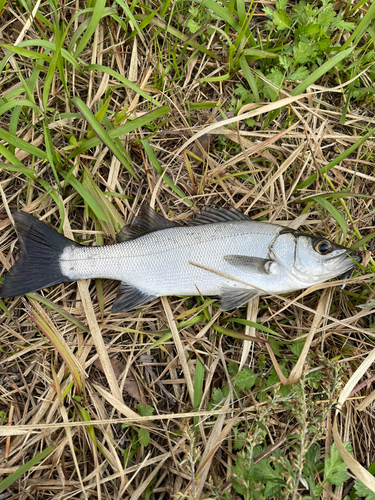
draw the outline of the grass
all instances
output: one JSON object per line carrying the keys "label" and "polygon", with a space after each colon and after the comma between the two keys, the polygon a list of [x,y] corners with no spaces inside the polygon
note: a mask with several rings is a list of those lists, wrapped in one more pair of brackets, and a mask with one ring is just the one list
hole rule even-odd
{"label": "grass", "polygon": [[[223,313],[216,302],[207,298],[164,298],[127,314],[109,314],[118,284],[100,280],[62,285],[25,297],[1,301],[0,489],[8,498],[181,499],[375,499],[375,464],[372,403],[373,399],[374,323],[373,305],[375,160],[374,156],[375,4],[371,2],[295,1],[257,2],[205,0],[201,2],[90,0],[86,2],[0,1],[1,40],[0,73],[0,281],[17,257],[18,245],[10,212],[21,209],[33,214],[70,238],[88,244],[109,244],[145,201],[166,217],[183,222],[204,205],[229,204],[259,220],[289,223],[362,252],[363,262],[341,292],[338,280],[285,296],[266,296],[232,313]],[[249,341],[255,335],[269,343]]]}

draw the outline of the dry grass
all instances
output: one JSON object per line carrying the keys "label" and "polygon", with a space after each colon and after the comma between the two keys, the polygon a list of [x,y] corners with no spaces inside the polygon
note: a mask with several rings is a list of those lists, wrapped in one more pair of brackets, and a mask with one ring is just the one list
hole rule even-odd
{"label": "dry grass", "polygon": [[[258,462],[281,466],[282,492],[258,498],[308,498],[306,451],[317,444],[319,459],[329,455],[336,404],[346,383],[374,347],[373,310],[355,307],[373,298],[372,240],[359,245],[366,262],[341,292],[336,282],[284,297],[265,297],[231,314],[220,312],[216,303],[203,304],[201,298],[163,298],[130,313],[110,315],[118,283],[98,280],[61,285],[26,298],[6,299],[0,316],[1,346],[0,385],[1,437],[0,474],[4,479],[48,447],[53,451],[33,465],[7,489],[8,497],[20,499],[75,498],[99,499],[239,498],[238,456],[245,470]],[[15,99],[29,99],[41,112],[27,105],[2,112],[0,127],[26,143],[2,139],[0,179],[0,258],[4,276],[17,257],[18,244],[10,213],[21,208],[58,229],[63,218],[63,234],[89,244],[112,244],[116,233],[147,201],[169,219],[184,221],[203,205],[230,204],[254,218],[289,224],[319,234],[350,247],[374,231],[374,133],[327,172],[321,169],[345,152],[375,126],[372,98],[356,101],[347,97],[348,81],[329,73],[310,85],[302,97],[291,97],[295,82],[286,82],[275,102],[240,104],[234,115],[229,108],[238,84],[248,86],[240,67],[225,81],[200,81],[228,72],[222,43],[212,35],[206,47],[217,59],[178,39],[153,18],[134,38],[123,10],[116,4],[128,30],[127,38],[115,14],[103,16],[75,59],[81,70],[85,64],[101,65],[113,72],[79,71],[69,61],[56,66],[49,74],[50,60],[35,60],[25,53],[11,55],[1,73],[2,105]],[[366,371],[340,402],[344,404],[337,418],[337,438],[352,442],[354,459],[367,469],[375,462],[372,399],[373,370],[366,364]],[[49,23],[54,23],[53,2],[36,2],[37,11],[45,18],[29,18],[22,3],[9,4],[2,10],[2,44],[14,45],[31,40],[58,41]],[[108,132],[128,123],[130,132],[109,141],[85,142],[97,136],[69,99],[69,94],[82,100]],[[233,366],[252,370],[257,379],[251,388],[239,388],[232,374]],[[350,479],[341,487],[326,482],[321,497],[340,499],[354,490]],[[66,26],[85,3],[57,5],[57,20]],[[73,55],[74,36],[88,19],[82,14],[75,19],[61,46]],[[270,345],[234,339],[224,329],[270,339]],[[132,129],[130,124],[160,106],[170,106],[156,118]],[[251,27],[253,34],[266,19],[258,1]],[[216,109],[203,109],[203,102],[219,103],[233,129]],[[149,101],[118,79],[121,75],[147,94]],[[51,57],[48,46],[28,46],[29,50]],[[116,145],[135,175],[114,155]],[[273,336],[251,326],[255,321],[277,334]],[[146,15],[151,9],[137,5],[133,14]],[[365,67],[361,80],[371,86],[371,76]],[[322,479],[321,470],[312,471],[317,485]],[[347,191],[355,196],[332,196]],[[251,128],[245,123],[250,117],[255,121]],[[221,389],[223,400],[215,405]],[[346,117],[342,111],[349,98]],[[311,198],[326,193],[332,197]]]}

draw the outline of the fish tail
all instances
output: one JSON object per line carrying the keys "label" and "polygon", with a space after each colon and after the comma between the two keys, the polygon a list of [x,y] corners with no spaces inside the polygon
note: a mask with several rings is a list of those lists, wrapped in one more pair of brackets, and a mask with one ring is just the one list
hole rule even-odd
{"label": "fish tail", "polygon": [[14,219],[21,247],[21,254],[17,261],[7,274],[4,282],[0,289],[0,298],[12,297],[22,295],[64,282],[68,282],[73,281],[62,274],[60,264],[60,257],[62,253],[67,246],[76,246],[76,243],[66,238],[31,215],[21,211],[12,213]]}

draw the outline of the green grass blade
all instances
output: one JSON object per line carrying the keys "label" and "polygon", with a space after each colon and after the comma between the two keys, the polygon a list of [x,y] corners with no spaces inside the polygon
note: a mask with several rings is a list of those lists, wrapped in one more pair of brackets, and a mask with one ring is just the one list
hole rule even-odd
{"label": "green grass blade", "polygon": [[26,58],[27,59],[39,59],[49,62],[51,61],[51,57],[44,54],[42,54],[38,52],[34,52],[30,50],[24,49],[19,46],[15,46],[4,44],[0,44],[0,47],[3,47],[4,49],[16,54],[20,55]]}
{"label": "green grass blade", "polygon": [[[153,17],[149,22],[149,24],[154,25],[158,27],[162,30],[168,30],[166,31],[180,40],[184,43],[191,46],[196,49],[206,54],[215,60],[219,58],[218,55],[210,51],[205,47],[199,44],[189,37],[178,30],[157,17]],[[134,17],[137,19],[143,19],[147,17],[143,15],[139,15]]]}
{"label": "green grass blade", "polygon": [[2,115],[12,109],[16,107],[24,107],[32,109],[39,115],[43,115],[41,110],[35,103],[30,101],[30,100],[25,99],[21,99],[17,100],[15,99],[10,101],[4,103],[4,104],[0,105],[0,115]]}
{"label": "green grass blade", "polygon": [[346,240],[347,230],[347,226],[344,218],[338,210],[330,202],[323,198],[314,196],[309,199],[316,201],[315,202],[319,204],[325,209],[332,215],[339,225],[342,231],[343,231],[344,237]]}
{"label": "green grass blade", "polygon": [[[196,361],[196,365],[194,381],[194,395],[193,399],[194,411],[198,411],[199,407],[201,403],[203,391],[204,373],[204,366],[198,357],[197,357]],[[194,426],[198,425],[198,417],[194,417]],[[197,433],[197,427],[194,432]]]}
{"label": "green grass blade", "polygon": [[154,105],[158,107],[162,107],[162,104],[151,97],[149,94],[134,83],[129,81],[128,79],[124,77],[114,70],[110,68],[101,65],[95,64],[85,66],[85,70],[90,70],[95,71],[104,72],[108,74],[134,91],[143,97]]}
{"label": "green grass blade", "polygon": [[[43,47],[54,53],[56,52],[56,44],[52,42],[45,40],[29,40],[26,42],[21,42],[17,47],[21,48],[25,46],[29,47],[30,46]],[[71,54],[65,49],[61,49],[61,54],[63,58],[67,60],[71,65],[73,65],[80,74],[82,70],[80,66]],[[48,63],[51,59],[51,57],[48,57]],[[37,54],[34,51],[33,54]]]}
{"label": "green grass blade", "polygon": [[134,27],[134,29],[140,36],[141,32],[141,31],[135,18],[133,14],[127,4],[122,0],[115,0],[115,2],[123,8],[127,16],[132,23]]}
{"label": "green grass blade", "polygon": [[44,160],[46,160],[47,156],[46,152],[45,152],[23,140],[11,134],[7,131],[1,128],[0,129],[0,139],[4,140],[10,145],[12,145],[17,148],[28,153]]}
{"label": "green grass blade", "polygon": [[[362,137],[354,144],[346,150],[320,170],[320,175],[324,174],[334,167],[353,152],[359,148],[363,142],[365,142],[375,131],[375,127],[367,133]],[[296,190],[304,189],[317,180],[317,173],[314,173],[304,181],[297,186]]]}
{"label": "green grass blade", "polygon": [[44,450],[26,463],[17,470],[0,482],[0,492],[8,488],[22,476],[28,472],[32,467],[42,460],[52,452],[55,448],[54,446],[50,446]]}
{"label": "green grass blade", "polygon": [[95,200],[97,204],[106,216],[105,220],[99,218],[101,227],[107,234],[111,234],[112,238],[115,239],[117,234],[122,228],[124,226],[124,222],[122,218],[117,211],[106,197],[105,195],[96,184],[92,178],[90,173],[85,170],[83,174],[82,184],[87,191]]}
{"label": "green grass blade", "polygon": [[292,96],[296,96],[300,94],[304,91],[317,80],[319,79],[326,73],[336,65],[351,54],[355,47],[353,47],[348,49],[340,51],[340,52],[330,59],[317,69],[295,88],[291,93]]}
{"label": "green grass blade", "polygon": [[237,323],[243,325],[249,326],[253,328],[270,334],[277,337],[281,337],[283,336],[279,334],[273,330],[262,325],[258,323],[243,319],[237,318],[230,318],[225,322],[230,323]]}
{"label": "green grass blade", "polygon": [[72,174],[67,172],[61,171],[60,174],[68,183],[72,186],[87,204],[94,213],[97,218],[108,223],[106,216],[100,207],[95,199],[82,184],[82,183],[77,180]]}
{"label": "green grass blade", "polygon": [[218,3],[212,0],[204,0],[202,3],[204,6],[211,10],[220,18],[233,28],[236,33],[239,33],[241,29],[241,26],[229,12],[228,10]]}
{"label": "green grass blade", "polygon": [[148,141],[145,139],[140,141],[141,142],[151,162],[159,174],[160,175],[164,175],[163,179],[170,188],[180,197],[189,204],[194,205],[179,188],[165,175],[163,170],[152,149]]}
{"label": "green grass blade", "polygon": [[64,317],[73,324],[79,328],[89,334],[89,329],[80,321],[71,314],[64,309],[58,306],[53,302],[43,297],[36,293],[28,293],[27,296],[47,306],[54,311]]}
{"label": "green grass blade", "polygon": [[257,342],[262,343],[267,343],[269,342],[261,338],[254,337],[231,330],[230,330],[219,325],[215,323],[212,326],[213,329],[218,332],[227,336],[241,340],[245,340]]}
{"label": "green grass blade", "polygon": [[255,78],[244,56],[241,56],[240,61],[240,65],[246,79],[249,85],[254,96],[255,103],[256,102],[261,102]]}
{"label": "green grass blade", "polygon": [[365,15],[359,23],[356,28],[351,35],[347,40],[343,46],[343,49],[345,49],[354,43],[355,47],[356,46],[366,31],[369,26],[373,21],[375,16],[375,2],[370,2],[369,5],[370,5]]}
{"label": "green grass blade", "polygon": [[375,232],[373,232],[359,240],[354,244],[350,247],[353,250],[355,250],[366,244],[366,243],[374,238],[375,238]]}
{"label": "green grass blade", "polygon": [[[159,118],[170,111],[169,106],[163,106],[134,120],[130,121],[123,125],[108,131],[108,135],[113,139],[129,133],[138,128],[140,128]],[[71,153],[67,158],[70,159],[96,146],[102,142],[101,140],[95,137],[86,141]]]}
{"label": "green grass blade", "polygon": [[74,57],[76,60],[81,53],[86,47],[91,37],[94,33],[97,28],[100,21],[106,4],[106,0],[96,0],[95,7],[86,30],[83,35],[74,53]]}
{"label": "green grass blade", "polygon": [[26,312],[30,320],[50,342],[63,359],[67,367],[75,382],[76,388],[78,393],[81,394],[82,390],[82,383],[80,374],[77,365],[78,363],[65,341],[63,337],[54,332],[47,323],[33,308],[25,299],[24,304],[26,308]]}
{"label": "green grass blade", "polygon": [[57,186],[60,186],[60,181],[57,173],[56,166],[57,160],[53,143],[49,129],[47,124],[44,120],[43,125],[43,126],[45,141],[46,150],[48,161],[51,167],[56,183]]}
{"label": "green grass blade", "polygon": [[73,97],[72,101],[82,115],[87,121],[89,123],[93,130],[101,140],[118,159],[120,162],[129,172],[136,180],[139,180],[125,157],[120,151],[106,130],[102,126],[93,114],[82,100],[76,97]]}

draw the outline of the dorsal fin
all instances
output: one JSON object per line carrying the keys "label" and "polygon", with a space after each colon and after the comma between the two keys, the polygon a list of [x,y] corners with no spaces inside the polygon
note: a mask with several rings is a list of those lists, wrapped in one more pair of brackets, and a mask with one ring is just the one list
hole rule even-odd
{"label": "dorsal fin", "polygon": [[117,236],[117,242],[123,242],[135,239],[149,233],[160,230],[178,226],[177,224],[166,219],[153,210],[149,205],[145,204],[141,207],[140,215],[136,216],[129,225],[124,226]]}
{"label": "dorsal fin", "polygon": [[249,217],[238,211],[238,210],[231,206],[227,209],[219,207],[212,208],[207,206],[202,209],[188,224],[191,225],[197,225],[213,223],[246,220],[246,221],[250,220]]}

